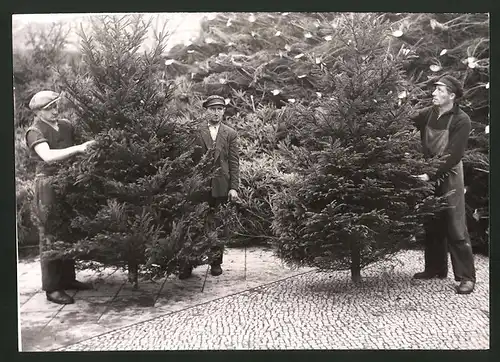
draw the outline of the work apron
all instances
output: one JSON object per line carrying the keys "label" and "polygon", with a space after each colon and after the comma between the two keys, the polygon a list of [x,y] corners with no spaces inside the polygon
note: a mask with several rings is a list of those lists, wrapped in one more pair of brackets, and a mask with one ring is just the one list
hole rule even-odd
{"label": "work apron", "polygon": [[[476,281],[473,254],[466,225],[465,202],[463,171],[463,165],[461,161],[437,184],[436,194],[441,196],[453,191],[446,199],[450,207],[436,217],[426,228],[425,267],[428,271],[446,275],[448,270],[447,249],[449,250],[456,281]],[[430,115],[424,131],[424,152],[433,156],[442,156],[449,145],[449,128],[454,115],[451,115],[446,128],[442,130],[432,129],[429,125]]]}
{"label": "work apron", "polygon": [[[454,190],[447,198],[447,204],[452,207],[446,210],[447,215],[448,233],[448,237],[454,240],[463,240],[468,239],[468,234],[466,224],[465,201],[465,194],[463,165],[462,160],[456,165],[451,170],[438,185],[438,191],[441,196]],[[447,148],[449,143],[449,128],[453,118],[453,113],[450,117],[446,129],[439,130],[429,127],[429,123],[432,113],[429,116],[425,127],[423,145],[424,151],[431,156],[442,156]]]}

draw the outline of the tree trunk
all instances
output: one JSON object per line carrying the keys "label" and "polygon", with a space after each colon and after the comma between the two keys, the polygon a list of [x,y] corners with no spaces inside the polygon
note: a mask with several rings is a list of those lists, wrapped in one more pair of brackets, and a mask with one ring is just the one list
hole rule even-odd
{"label": "tree trunk", "polygon": [[353,282],[357,284],[361,282],[361,277],[360,273],[361,269],[361,258],[359,245],[356,241],[352,241],[350,247],[351,245],[351,278]]}
{"label": "tree trunk", "polygon": [[138,289],[138,263],[135,261],[133,261],[129,260],[128,265],[128,281],[132,284],[135,289]]}

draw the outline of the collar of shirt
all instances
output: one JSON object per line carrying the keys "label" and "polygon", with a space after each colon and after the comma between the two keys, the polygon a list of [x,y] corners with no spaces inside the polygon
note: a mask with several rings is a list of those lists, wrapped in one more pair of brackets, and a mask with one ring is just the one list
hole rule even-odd
{"label": "collar of shirt", "polygon": [[218,123],[215,125],[209,123],[208,126],[211,136],[213,140],[214,142],[216,138],[220,127],[220,123]]}
{"label": "collar of shirt", "polygon": [[[445,112],[441,114],[441,117],[448,114],[457,114],[459,110],[459,106],[456,104],[454,104],[452,108]],[[440,111],[438,107],[434,107],[434,109],[433,109],[437,117],[440,118],[439,115]]]}
{"label": "collar of shirt", "polygon": [[57,120],[54,122],[50,122],[46,120],[41,117],[37,117],[39,120],[53,128],[54,130],[58,131],[59,129],[59,122]]}

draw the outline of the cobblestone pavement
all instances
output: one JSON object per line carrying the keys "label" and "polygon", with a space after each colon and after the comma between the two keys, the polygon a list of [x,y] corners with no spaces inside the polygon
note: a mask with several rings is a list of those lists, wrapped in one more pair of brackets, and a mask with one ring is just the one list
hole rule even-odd
{"label": "cobblestone pavement", "polygon": [[192,278],[182,281],[173,276],[152,280],[139,279],[139,289],[134,289],[127,281],[127,273],[120,269],[105,268],[97,272],[90,270],[78,270],[77,279],[93,284],[93,289],[79,292],[66,291],[75,297],[75,304],[63,306],[48,302],[40,287],[41,280],[39,258],[20,260],[18,264],[18,278],[21,337],[20,351],[43,351],[54,350],[126,326],[191,307],[306,272],[312,268],[291,269],[282,264],[268,249],[251,247],[246,254],[242,248],[227,248],[224,256],[223,275],[216,277],[210,275],[205,279],[207,267],[203,266],[194,269]]}
{"label": "cobblestone pavement", "polygon": [[411,279],[412,274],[420,269],[423,264],[422,251],[406,251],[397,255],[395,261],[380,263],[363,271],[364,282],[357,286],[351,283],[348,272],[322,272],[312,271],[270,284],[258,287],[139,323],[80,342],[60,350],[72,351],[109,350],[182,350],[205,349],[489,349],[489,263],[486,257],[476,255],[477,281],[475,293],[468,295],[457,295],[454,289],[455,283],[451,274],[444,280],[416,281]]}

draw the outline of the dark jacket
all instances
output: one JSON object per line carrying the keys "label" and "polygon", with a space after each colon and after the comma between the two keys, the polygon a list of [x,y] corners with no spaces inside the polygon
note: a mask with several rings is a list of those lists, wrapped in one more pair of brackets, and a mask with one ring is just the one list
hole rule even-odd
{"label": "dark jacket", "polygon": [[227,197],[228,193],[230,189],[238,190],[239,186],[239,145],[237,133],[234,129],[222,123],[220,125],[215,143],[212,140],[208,126],[206,122],[201,122],[196,139],[197,150],[195,152],[194,157],[195,161],[199,161],[205,153],[215,146],[214,153],[214,165],[221,168],[218,175],[212,179],[211,183],[212,197]]}

